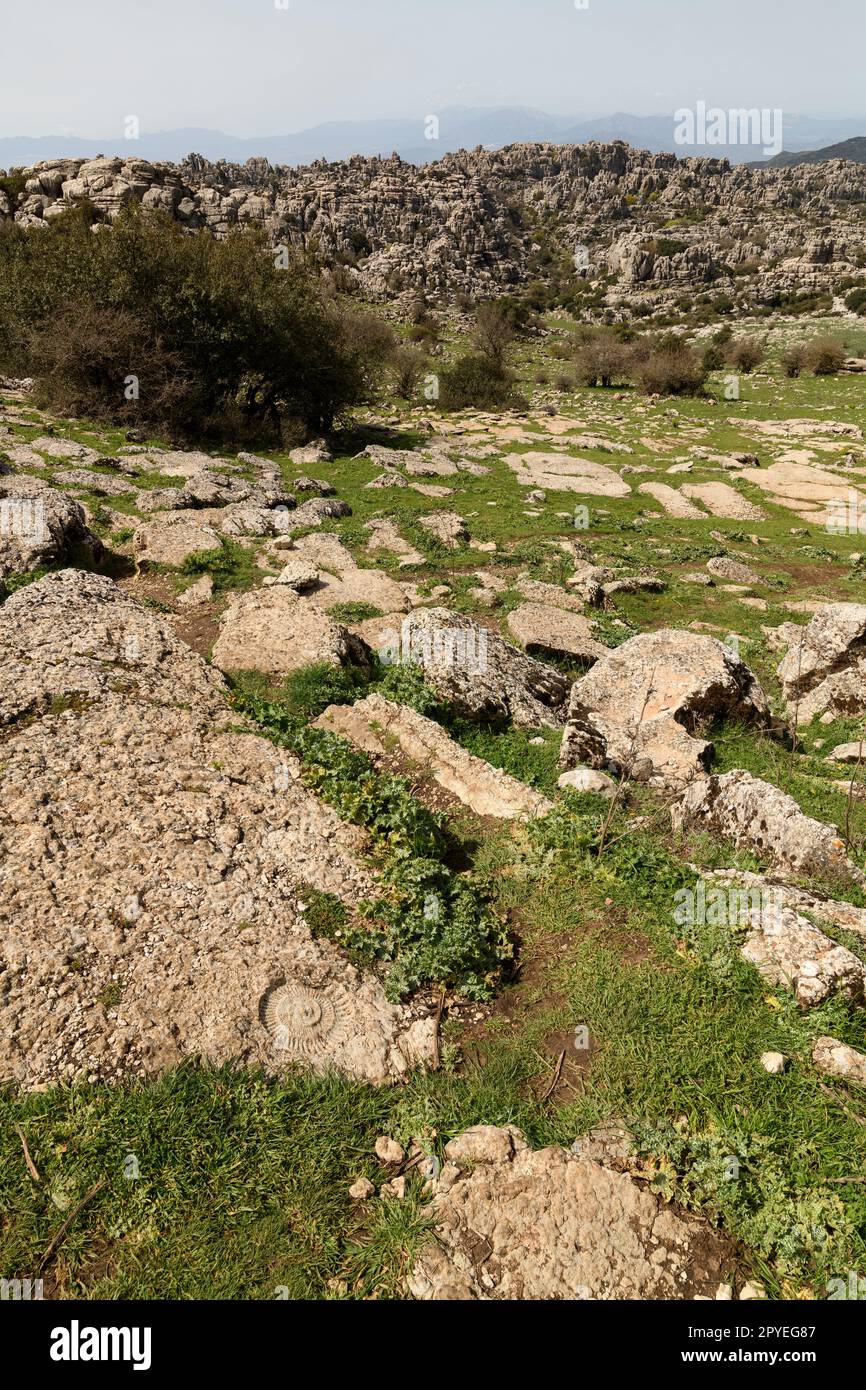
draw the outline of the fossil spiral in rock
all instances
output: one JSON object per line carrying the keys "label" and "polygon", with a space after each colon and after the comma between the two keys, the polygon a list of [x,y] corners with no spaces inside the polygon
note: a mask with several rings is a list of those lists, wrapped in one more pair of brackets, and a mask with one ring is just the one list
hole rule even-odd
{"label": "fossil spiral in rock", "polygon": [[329,1055],[343,1033],[345,1011],[341,992],[338,987],[330,986],[318,989],[296,982],[287,982],[272,989],[264,1000],[263,1016],[266,1026],[273,1035],[276,1048],[313,1059]]}

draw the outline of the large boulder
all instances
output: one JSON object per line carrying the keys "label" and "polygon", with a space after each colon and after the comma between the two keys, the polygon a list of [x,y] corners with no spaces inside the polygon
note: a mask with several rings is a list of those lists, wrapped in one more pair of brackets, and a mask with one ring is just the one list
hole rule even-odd
{"label": "large boulder", "polygon": [[558,671],[516,650],[495,633],[481,627],[467,617],[439,607],[414,610],[403,622],[399,633],[391,634],[395,649],[393,658],[419,665],[428,684],[453,707],[470,718],[512,722],[522,728],[557,727],[563,723],[569,683]]}
{"label": "large boulder", "polygon": [[369,653],[363,642],[288,585],[274,585],[239,595],[230,603],[220,618],[220,631],[212,653],[214,664],[223,671],[255,669],[269,675],[284,675],[309,665],[324,662],[335,667],[348,664],[368,665]]}
{"label": "large boulder", "polygon": [[49,486],[41,480],[21,474],[1,474],[0,479],[0,580],[4,575],[27,572],[56,565],[79,556],[94,563],[101,556],[103,549],[101,542],[88,528],[83,506],[63,492]]}
{"label": "large boulder", "polygon": [[735,1264],[725,1238],[697,1219],[676,1213],[630,1177],[573,1152],[553,1147],[531,1152],[520,1130],[479,1125],[446,1145],[446,1161],[430,1204],[435,1236],[417,1256],[408,1282],[411,1293],[423,1300],[666,1300],[714,1297]]}
{"label": "large boulder", "polygon": [[164,618],[140,607],[107,578],[66,570],[19,590],[0,609],[0,708],[5,725],[0,781],[0,1074],[29,1087],[84,1077],[109,1079],[148,1074],[200,1054],[215,1065],[236,1061],[277,1071],[298,1062],[323,1070],[333,1066],[374,1084],[392,1080],[433,1056],[433,1020],[419,1011],[389,1004],[376,978],[357,972],[328,942],[313,940],[304,916],[309,886],[338,896],[350,911],[377,890],[362,857],[365,839],[305,790],[296,761],[256,734],[233,732],[223,679],[179,641]]}
{"label": "large boulder", "polygon": [[552,808],[552,803],[526,785],[470,753],[449,736],[439,724],[409,708],[374,694],[352,705],[328,707],[316,722],[317,726],[342,735],[358,747],[378,757],[386,757],[395,745],[410,760],[477,815],[506,819],[524,819],[544,814]]}
{"label": "large boulder", "polygon": [[700,779],[688,787],[671,812],[675,828],[694,826],[732,841],[737,848],[751,850],[767,857],[776,872],[825,880],[839,879],[857,883],[866,882],[866,877],[848,858],[844,841],[836,829],[804,814],[794,799],[773,785],[743,770],[736,769],[726,774]]}
{"label": "large boulder", "polygon": [[835,718],[862,713],[866,708],[866,604],[841,603],[824,606],[799,633],[785,624],[785,636],[789,641],[788,650],[777,671],[787,703],[798,724],[810,722],[814,717],[827,714]]}
{"label": "large boulder", "polygon": [[609,765],[630,776],[637,764],[644,764],[653,780],[664,785],[681,786],[704,772],[713,748],[700,734],[723,716],[763,721],[768,713],[766,698],[754,674],[728,648],[714,638],[677,630],[664,630],[638,635],[606,654],[573,687],[559,765],[566,769],[582,764],[598,767]]}

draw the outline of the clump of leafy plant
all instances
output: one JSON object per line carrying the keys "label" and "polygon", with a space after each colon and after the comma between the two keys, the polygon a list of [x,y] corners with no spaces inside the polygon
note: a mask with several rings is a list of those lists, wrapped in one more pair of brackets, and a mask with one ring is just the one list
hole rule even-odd
{"label": "clump of leafy plant", "polygon": [[443,816],[429,811],[412,795],[404,778],[378,772],[369,758],[332,733],[309,727],[302,717],[280,704],[237,688],[234,697],[235,707],[256,721],[273,742],[292,751],[301,762],[304,783],[348,822],[365,827],[370,836],[381,889],[379,898],[363,905],[356,918],[340,930],[339,941],[358,961],[382,966],[387,997],[396,1000],[430,983],[452,987],[471,999],[489,999],[500,980],[503,965],[513,954],[506,927],[491,911],[488,888],[476,874],[456,874],[446,863],[449,845]]}

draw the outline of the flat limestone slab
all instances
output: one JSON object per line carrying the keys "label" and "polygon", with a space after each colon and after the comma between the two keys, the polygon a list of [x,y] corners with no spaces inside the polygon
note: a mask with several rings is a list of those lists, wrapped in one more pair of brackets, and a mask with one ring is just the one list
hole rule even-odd
{"label": "flat limestone slab", "polygon": [[728,484],[721,482],[711,482],[700,484],[683,484],[682,493],[707,508],[714,516],[725,519],[756,521],[767,520],[767,513],[749,501]]}
{"label": "flat limestone slab", "polygon": [[661,505],[668,514],[681,519],[705,520],[707,515],[686,499],[680,491],[660,482],[646,482],[639,485],[639,493],[650,496]]}
{"label": "flat limestone slab", "polygon": [[521,455],[509,455],[507,460],[521,485],[552,490],[611,497],[624,497],[630,495],[630,486],[612,469],[589,460],[563,454],[532,451]]}
{"label": "flat limestone slab", "polygon": [[465,750],[434,721],[374,693],[353,705],[329,706],[315,722],[315,726],[344,736],[357,747],[376,756],[383,756],[396,744],[405,755],[428,770],[437,782],[476,814],[503,819],[525,819],[546,814],[553,806],[544,796]]}

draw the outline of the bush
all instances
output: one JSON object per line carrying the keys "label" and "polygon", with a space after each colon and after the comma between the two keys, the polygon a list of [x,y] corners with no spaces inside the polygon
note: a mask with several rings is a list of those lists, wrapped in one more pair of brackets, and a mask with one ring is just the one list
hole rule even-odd
{"label": "bush", "polygon": [[866,315],[866,286],[861,286],[854,289],[846,296],[845,301],[846,307],[850,310],[862,315]]}
{"label": "bush", "polygon": [[488,301],[480,305],[476,313],[476,319],[473,335],[473,343],[479,354],[500,365],[504,362],[507,351],[516,336],[516,331],[513,319],[504,306],[495,301]]}
{"label": "bush", "polygon": [[799,377],[806,365],[806,348],[804,344],[794,344],[781,355],[781,363],[785,376],[792,379]]}
{"label": "bush", "polygon": [[516,393],[513,376],[503,365],[484,355],[467,355],[458,360],[455,364],[440,374],[440,406],[448,411],[469,408],[492,410],[516,408],[525,408],[526,402]]}
{"label": "bush", "polygon": [[[353,405],[370,399],[391,334],[377,319],[346,310],[326,297],[298,260],[281,269],[262,233],[250,228],[217,242],[208,232],[185,233],[164,214],[132,208],[111,229],[91,230],[86,217],[70,211],[36,236],[9,222],[0,231],[0,367],[19,375],[36,375],[43,403],[62,411],[75,408],[104,421],[135,424],[154,433],[280,438],[286,420],[300,420],[307,430],[323,434]],[[130,394],[129,377],[138,378],[138,398]]]}
{"label": "bush", "polygon": [[395,351],[390,359],[395,391],[398,397],[410,402],[414,399],[420,382],[426,371],[427,365],[427,355],[416,348],[402,347]]}
{"label": "bush", "polygon": [[838,373],[844,366],[846,358],[846,352],[843,344],[840,340],[830,337],[813,340],[806,346],[804,361],[806,366],[815,376],[832,375]]}
{"label": "bush", "polygon": [[702,356],[702,364],[707,372],[717,371],[724,367],[726,361],[726,357],[724,349],[722,345],[715,342],[711,342],[704,348]]}
{"label": "bush", "polygon": [[697,395],[702,391],[709,371],[698,353],[686,344],[679,341],[670,341],[657,346],[635,362],[634,375],[639,389],[646,394],[675,395]]}
{"label": "bush", "polygon": [[729,364],[744,374],[749,374],[764,360],[766,349],[765,340],[752,337],[745,337],[732,340],[727,350],[727,360]]}
{"label": "bush", "polygon": [[630,348],[611,332],[599,332],[588,338],[577,348],[574,358],[576,375],[579,381],[588,386],[610,387],[615,384],[621,384],[629,379],[631,357]]}

